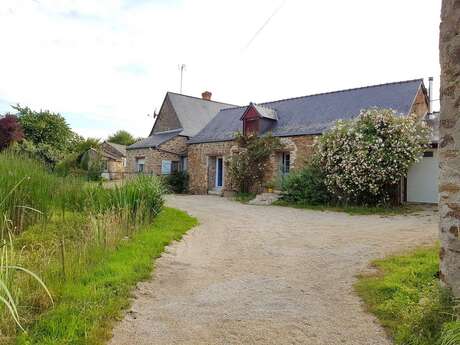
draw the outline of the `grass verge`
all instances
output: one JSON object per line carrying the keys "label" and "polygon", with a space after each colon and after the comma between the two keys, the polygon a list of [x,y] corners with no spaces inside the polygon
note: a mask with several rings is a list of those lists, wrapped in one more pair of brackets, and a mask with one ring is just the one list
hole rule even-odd
{"label": "grass verge", "polygon": [[273,205],[280,206],[314,210],[323,211],[343,212],[347,213],[351,215],[388,215],[386,216],[409,214],[415,212],[420,211],[420,207],[413,205],[407,205],[396,207],[375,207],[353,206],[340,206],[318,205],[291,203],[284,200],[279,200],[275,202],[274,201]]}
{"label": "grass verge", "polygon": [[166,245],[181,238],[186,231],[197,225],[197,220],[184,212],[170,208],[165,208],[155,219],[153,225],[144,228],[135,233],[129,241],[122,241],[115,250],[102,257],[99,261],[79,276],[63,284],[61,288],[56,292],[56,306],[40,316],[38,320],[29,328],[29,332],[18,337],[17,344],[63,345],[67,344],[80,345],[101,344],[110,337],[113,322],[122,315],[122,310],[129,306],[130,292],[138,281],[149,278],[152,270],[152,261],[160,256]]}
{"label": "grass verge", "polygon": [[355,288],[359,296],[363,299],[368,310],[377,316],[381,323],[392,337],[397,345],[432,345],[440,343],[443,327],[455,319],[454,304],[448,291],[440,287],[436,276],[439,266],[438,247],[431,248],[421,248],[404,255],[393,256],[380,260],[376,260],[372,263],[377,269],[377,273],[369,276],[360,276]]}

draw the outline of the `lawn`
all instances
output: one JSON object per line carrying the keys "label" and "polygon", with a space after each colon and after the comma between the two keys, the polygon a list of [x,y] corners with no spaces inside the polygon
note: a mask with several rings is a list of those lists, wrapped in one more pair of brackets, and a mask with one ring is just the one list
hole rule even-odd
{"label": "lawn", "polygon": [[156,218],[152,225],[137,231],[129,241],[122,242],[115,251],[100,257],[100,261],[79,276],[65,283],[55,292],[57,304],[39,317],[35,323],[30,327],[27,334],[23,334],[17,339],[17,344],[57,345],[72,344],[103,344],[110,336],[113,322],[122,316],[122,312],[129,304],[130,292],[137,282],[149,278],[153,267],[153,260],[161,255],[166,245],[181,238],[185,232],[197,224],[197,220],[178,210],[166,207]]}
{"label": "lawn", "polygon": [[447,332],[458,327],[459,322],[454,322],[456,318],[453,299],[448,291],[440,287],[437,276],[439,263],[437,246],[432,248],[420,248],[403,255],[394,256],[374,261],[373,264],[377,270],[376,274],[360,276],[355,288],[360,297],[364,300],[367,309],[377,317],[394,340],[395,344],[404,345],[460,344],[460,342],[447,343]]}
{"label": "lawn", "polygon": [[394,215],[401,215],[413,213],[421,210],[421,208],[415,205],[407,205],[395,207],[377,207],[355,206],[341,206],[319,205],[306,204],[292,203],[281,199],[272,204],[278,206],[290,207],[302,209],[306,209],[322,211],[343,212],[347,213],[351,215],[385,215],[389,216]]}

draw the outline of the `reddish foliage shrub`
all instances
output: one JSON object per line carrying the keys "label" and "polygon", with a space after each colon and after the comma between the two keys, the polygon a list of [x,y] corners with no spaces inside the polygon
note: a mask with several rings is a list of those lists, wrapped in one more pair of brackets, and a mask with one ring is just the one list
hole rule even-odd
{"label": "reddish foliage shrub", "polygon": [[9,114],[0,119],[0,150],[7,148],[11,144],[24,138],[24,133],[22,127],[17,120],[16,116]]}

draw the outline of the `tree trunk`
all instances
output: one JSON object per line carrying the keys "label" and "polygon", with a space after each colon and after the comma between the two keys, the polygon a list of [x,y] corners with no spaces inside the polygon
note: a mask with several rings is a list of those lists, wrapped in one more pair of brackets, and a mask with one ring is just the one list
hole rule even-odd
{"label": "tree trunk", "polygon": [[440,197],[439,205],[440,213],[440,239],[441,243],[440,256],[441,261],[440,268],[440,278],[453,292],[456,297],[460,297],[460,174],[460,123],[459,119],[460,115],[460,0],[443,0],[441,15],[440,40],[441,86],[440,92],[441,102],[439,151],[440,175],[439,189]]}

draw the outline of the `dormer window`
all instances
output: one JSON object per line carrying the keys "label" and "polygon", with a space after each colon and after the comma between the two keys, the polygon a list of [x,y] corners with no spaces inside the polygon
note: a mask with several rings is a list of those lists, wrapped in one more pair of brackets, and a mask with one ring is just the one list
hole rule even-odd
{"label": "dormer window", "polygon": [[244,135],[257,134],[259,133],[259,118],[249,118],[242,121],[244,121],[243,128]]}
{"label": "dormer window", "polygon": [[262,106],[251,103],[246,109],[246,110],[240,119],[243,121],[243,135],[255,134],[257,135],[265,132],[271,128],[275,121],[277,121],[277,117],[276,110]]}

